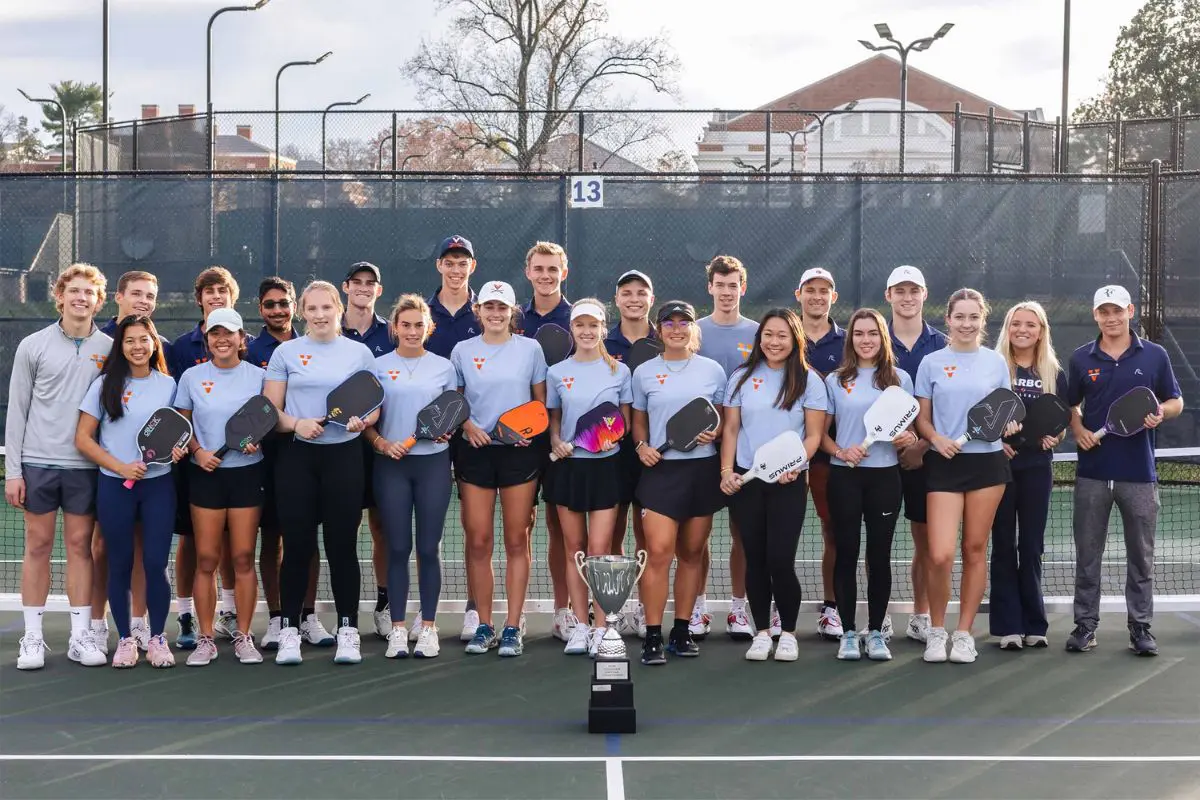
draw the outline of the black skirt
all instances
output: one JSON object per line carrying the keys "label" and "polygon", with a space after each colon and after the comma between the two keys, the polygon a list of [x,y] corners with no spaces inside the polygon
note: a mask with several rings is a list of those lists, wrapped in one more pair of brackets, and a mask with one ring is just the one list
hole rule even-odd
{"label": "black skirt", "polygon": [[600,458],[583,458],[571,457],[552,463],[544,477],[544,494],[548,500],[558,506],[580,513],[615,508],[620,502],[620,473],[621,467],[619,453]]}
{"label": "black skirt", "polygon": [[949,460],[934,451],[930,451],[926,458],[927,492],[963,493],[998,485],[1004,485],[1012,480],[1009,458],[1001,451],[982,453],[960,453]]}
{"label": "black skirt", "polygon": [[637,500],[642,507],[680,522],[695,517],[711,516],[726,505],[727,498],[720,488],[720,476],[719,457],[715,455],[706,458],[694,459],[663,460],[653,467],[643,469],[637,489]]}

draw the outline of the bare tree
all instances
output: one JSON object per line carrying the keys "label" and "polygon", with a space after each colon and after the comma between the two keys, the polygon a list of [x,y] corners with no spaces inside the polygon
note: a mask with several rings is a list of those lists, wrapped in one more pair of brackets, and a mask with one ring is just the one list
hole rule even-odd
{"label": "bare tree", "polygon": [[[527,171],[554,138],[577,131],[571,124],[575,111],[620,104],[612,93],[622,84],[644,84],[661,93],[675,94],[679,62],[664,34],[630,39],[607,32],[607,0],[439,0],[440,8],[455,11],[447,37],[422,44],[417,54],[401,69],[416,84],[421,100],[428,106],[458,111],[469,124],[464,133],[483,148],[496,149],[515,162],[516,168]],[[604,147],[613,152],[620,148],[609,141]]]}

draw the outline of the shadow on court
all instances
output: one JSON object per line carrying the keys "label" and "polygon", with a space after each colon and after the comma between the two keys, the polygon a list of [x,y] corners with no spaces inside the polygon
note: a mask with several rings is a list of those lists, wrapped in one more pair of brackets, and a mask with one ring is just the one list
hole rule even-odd
{"label": "shadow on court", "polygon": [[[518,798],[883,797],[1195,797],[1200,789],[1200,620],[1185,614],[1162,614],[1155,626],[1163,655],[1141,660],[1127,651],[1123,615],[1105,615],[1098,651],[1068,655],[1061,648],[1071,620],[1053,617],[1051,649],[1002,654],[991,639],[979,638],[980,659],[972,666],[921,663],[921,645],[904,639],[893,641],[894,662],[838,663],[834,645],[804,633],[798,663],[745,663],[744,645],[713,634],[695,661],[674,660],[665,668],[634,667],[640,728],[636,736],[600,737],[585,733],[590,662],[570,656],[535,623],[522,659],[464,655],[457,640],[446,636],[437,660],[387,661],[382,640],[365,639],[362,665],[334,666],[331,651],[307,647],[300,667],[242,666],[223,645],[221,658],[207,668],[155,671],[142,661],[133,671],[78,667],[65,658],[65,619],[54,614],[46,629],[53,651],[44,670],[25,674],[14,668],[21,615],[0,615],[0,798],[252,797],[296,800],[398,797]],[[458,631],[447,616],[443,631]]]}

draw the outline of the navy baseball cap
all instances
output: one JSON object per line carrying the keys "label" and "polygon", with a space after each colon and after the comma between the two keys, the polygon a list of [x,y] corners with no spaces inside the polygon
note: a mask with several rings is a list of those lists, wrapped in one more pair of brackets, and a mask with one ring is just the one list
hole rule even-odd
{"label": "navy baseball cap", "polygon": [[439,258],[443,257],[448,252],[452,250],[464,250],[471,258],[475,258],[472,243],[464,237],[457,235],[453,235],[444,239],[439,249]]}
{"label": "navy baseball cap", "polygon": [[681,315],[693,322],[697,319],[694,308],[691,304],[684,301],[673,300],[666,303],[659,310],[657,317],[659,324],[675,314]]}
{"label": "navy baseball cap", "polygon": [[381,273],[378,267],[370,262],[362,261],[354,263],[350,266],[344,279],[345,283],[349,281],[359,272],[367,271],[372,273],[377,283],[382,283]]}

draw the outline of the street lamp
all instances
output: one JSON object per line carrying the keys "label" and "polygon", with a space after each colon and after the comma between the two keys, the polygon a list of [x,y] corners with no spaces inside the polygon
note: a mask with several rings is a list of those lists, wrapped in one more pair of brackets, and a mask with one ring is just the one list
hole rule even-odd
{"label": "street lamp", "polygon": [[783,159],[781,158],[776,159],[769,164],[756,165],[744,162],[740,157],[734,157],[731,162],[738,167],[756,173],[760,173],[765,172],[781,163]]}
{"label": "street lamp", "polygon": [[55,99],[49,98],[33,98],[24,91],[18,88],[18,92],[29,102],[55,106],[59,109],[61,125],[61,140],[62,144],[61,155],[61,171],[66,172],[66,149],[67,119],[64,107],[60,102]]}
{"label": "street lamp", "polygon": [[328,51],[314,60],[304,60],[287,62],[278,70],[275,83],[274,131],[275,135],[274,158],[274,168],[277,173],[279,169],[280,145],[280,81],[284,71],[293,66],[303,66],[318,65],[332,55],[332,51]]}
{"label": "street lamp", "polygon": [[866,40],[858,40],[867,49],[873,51],[893,51],[899,53],[901,69],[899,170],[902,174],[905,170],[905,139],[908,72],[907,74],[907,60],[911,51],[922,52],[930,48],[936,40],[943,38],[954,26],[952,23],[944,23],[932,36],[918,39],[906,45],[894,38],[887,23],[879,23],[874,26],[878,37],[890,43],[886,45],[878,45]]}
{"label": "street lamp", "polygon": [[332,103],[326,107],[322,113],[321,130],[322,154],[321,164],[322,166],[322,172],[326,172],[326,130],[327,116],[329,111],[337,107],[350,107],[359,105],[371,96],[369,92],[354,101],[341,101]]}
{"label": "street lamp", "polygon": [[212,14],[207,25],[206,68],[206,103],[205,108],[208,121],[209,133],[208,157],[210,170],[214,169],[213,124],[212,83],[212,34],[214,21],[222,14],[233,11],[257,11],[266,5],[270,0],[259,0],[252,5],[238,6],[231,6],[219,9]]}

